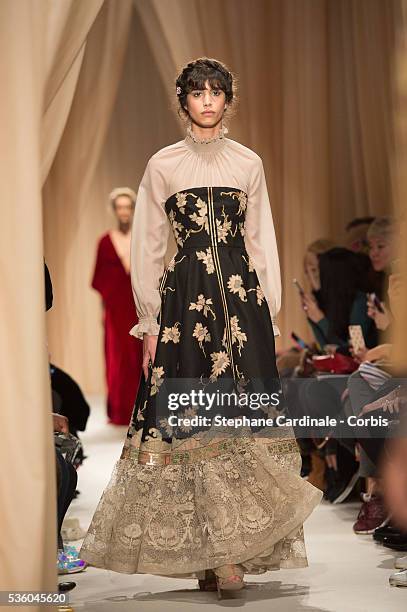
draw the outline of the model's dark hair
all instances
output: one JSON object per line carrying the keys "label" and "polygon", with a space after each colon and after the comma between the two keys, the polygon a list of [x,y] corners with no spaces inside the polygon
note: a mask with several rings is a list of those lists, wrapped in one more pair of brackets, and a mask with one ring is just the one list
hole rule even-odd
{"label": "model's dark hair", "polygon": [[179,109],[185,117],[189,115],[185,108],[188,93],[197,89],[201,90],[205,89],[205,84],[208,80],[211,87],[221,89],[225,94],[225,98],[229,107],[236,99],[236,78],[226,65],[218,60],[205,57],[201,57],[187,64],[179,75],[176,80],[177,95],[179,104]]}

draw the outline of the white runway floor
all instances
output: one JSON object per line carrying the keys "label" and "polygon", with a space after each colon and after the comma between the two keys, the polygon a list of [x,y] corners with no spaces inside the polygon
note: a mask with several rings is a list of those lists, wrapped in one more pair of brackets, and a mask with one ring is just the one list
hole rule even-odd
{"label": "white runway floor", "polygon": [[[388,578],[392,572],[394,559],[398,554],[375,544],[370,536],[355,536],[352,531],[352,524],[358,511],[358,503],[346,503],[336,506],[323,501],[304,525],[309,567],[298,570],[281,570],[258,577],[248,576],[248,587],[230,599],[218,601],[216,593],[200,593],[195,581],[169,579],[146,575],[127,575],[89,567],[83,573],[60,577],[60,581],[73,579],[78,585],[70,594],[70,600],[73,610],[91,612],[188,612],[202,611],[205,605],[232,608],[243,608],[248,611],[310,612],[400,612],[407,609],[407,588],[389,587]],[[78,488],[82,494],[71,504],[67,517],[79,517],[82,528],[86,529],[105,485],[108,481],[115,461],[119,457],[127,427],[110,426],[105,423],[104,406],[100,399],[92,398],[92,410],[87,431],[81,435],[88,458],[78,470]],[[81,541],[72,542],[78,549]]]}

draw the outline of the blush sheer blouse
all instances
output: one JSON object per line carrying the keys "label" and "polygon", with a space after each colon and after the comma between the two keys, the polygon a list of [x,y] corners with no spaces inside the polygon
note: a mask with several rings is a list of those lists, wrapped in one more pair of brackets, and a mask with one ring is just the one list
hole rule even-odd
{"label": "blush sheer blouse", "polygon": [[248,195],[244,231],[245,246],[255,269],[269,308],[275,336],[281,335],[275,319],[281,307],[281,277],[275,230],[262,160],[254,151],[235,141],[224,136],[207,142],[196,140],[188,134],[185,138],[160,150],[149,159],[138,190],[131,235],[131,278],[134,298],[139,321],[130,331],[131,335],[141,339],[144,333],[158,336],[159,328],[157,320],[161,304],[159,283],[165,268],[165,259],[171,228],[165,209],[165,203],[170,196],[180,191],[203,186],[222,186],[235,188],[243,191]]}

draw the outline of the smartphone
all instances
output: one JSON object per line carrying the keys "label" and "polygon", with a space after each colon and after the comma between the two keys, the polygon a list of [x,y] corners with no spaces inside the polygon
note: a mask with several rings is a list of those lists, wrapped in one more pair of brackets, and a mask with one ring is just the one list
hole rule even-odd
{"label": "smartphone", "polygon": [[366,348],[365,342],[361,326],[359,325],[349,325],[348,328],[349,330],[350,342],[355,354],[362,350],[365,350]]}
{"label": "smartphone", "polygon": [[373,302],[375,306],[380,313],[384,313],[384,311],[382,307],[379,299],[375,293],[371,293],[370,296],[370,298]]}
{"label": "smartphone", "polygon": [[294,285],[295,285],[299,292],[301,297],[303,297],[305,293],[303,289],[296,278],[294,278],[293,281]]}
{"label": "smartphone", "polygon": [[291,336],[292,338],[301,349],[308,349],[309,347],[302,339],[293,332],[292,331]]}

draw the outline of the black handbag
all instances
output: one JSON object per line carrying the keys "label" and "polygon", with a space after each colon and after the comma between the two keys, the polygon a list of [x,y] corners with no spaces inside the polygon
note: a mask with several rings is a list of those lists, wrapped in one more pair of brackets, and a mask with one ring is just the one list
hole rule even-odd
{"label": "black handbag", "polygon": [[66,434],[59,432],[54,432],[54,440],[55,446],[60,452],[68,463],[75,464],[75,459],[80,449],[82,449],[82,444],[79,438],[70,433]]}

